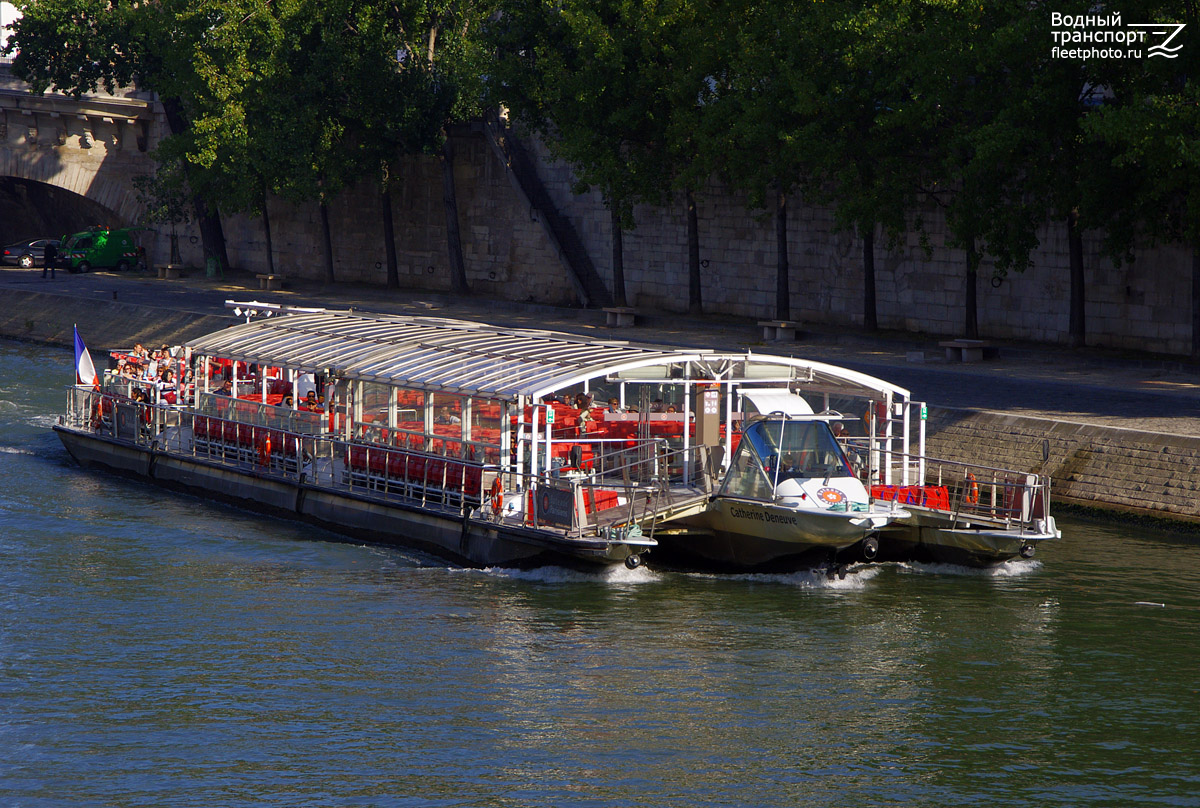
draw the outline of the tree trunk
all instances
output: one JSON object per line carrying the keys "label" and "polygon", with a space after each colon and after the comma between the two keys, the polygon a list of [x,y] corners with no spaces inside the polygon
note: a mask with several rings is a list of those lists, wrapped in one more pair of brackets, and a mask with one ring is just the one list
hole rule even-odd
{"label": "tree trunk", "polygon": [[[228,255],[219,212],[210,209],[207,203],[196,193],[192,198],[196,221],[200,228],[203,250],[205,258],[214,257],[219,261],[222,274],[229,266]],[[189,131],[191,124],[184,115],[181,100],[176,97],[162,99],[165,116],[172,135],[184,134]]]}
{"label": "tree trunk", "polygon": [[454,174],[454,156],[453,147],[448,137],[444,143],[441,159],[443,171],[443,195],[451,279],[451,289],[456,294],[468,294],[470,290],[466,277],[458,215]]}
{"label": "tree trunk", "polygon": [[266,246],[266,253],[268,273],[275,274],[275,268],[273,256],[273,247],[268,208],[268,195],[264,188],[262,204],[262,220],[264,231]]}
{"label": "tree trunk", "polygon": [[698,237],[698,221],[696,204],[691,188],[685,190],[687,222],[689,297],[689,314],[698,315],[703,313],[702,292]]}
{"label": "tree trunk", "polygon": [[618,205],[614,201],[610,208],[612,235],[613,292],[614,306],[619,307],[624,307],[628,306],[626,296],[623,263],[623,233]]}
{"label": "tree trunk", "polygon": [[319,205],[322,231],[323,252],[325,271],[325,283],[331,285],[335,283],[333,252],[327,205],[323,194]]}
{"label": "tree trunk", "polygon": [[790,320],[790,303],[788,247],[787,212],[787,201],[786,194],[780,189],[777,193],[776,208],[777,277],[776,304],[776,319],[784,321]]}
{"label": "tree trunk", "polygon": [[381,211],[385,246],[386,266],[386,288],[394,290],[399,289],[398,268],[394,229],[392,203],[389,183],[383,182],[381,186]]}
{"label": "tree trunk", "polygon": [[864,328],[868,331],[878,331],[874,250],[874,239],[875,223],[871,222],[870,224],[862,228],[862,240],[864,275]]}
{"label": "tree trunk", "polygon": [[1085,312],[1085,281],[1084,272],[1082,234],[1079,228],[1077,209],[1072,209],[1067,218],[1070,276],[1070,303],[1068,344],[1072,347],[1081,347],[1085,345],[1086,339]]}
{"label": "tree trunk", "polygon": [[980,261],[980,257],[976,250],[974,236],[969,240],[966,255],[965,302],[965,310],[964,337],[970,339],[978,339],[977,304],[977,272]]}

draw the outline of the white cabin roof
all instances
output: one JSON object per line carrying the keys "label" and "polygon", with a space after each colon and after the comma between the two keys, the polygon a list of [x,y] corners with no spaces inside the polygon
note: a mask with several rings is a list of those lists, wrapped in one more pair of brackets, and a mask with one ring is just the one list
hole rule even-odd
{"label": "white cabin roof", "polygon": [[599,339],[545,330],[506,328],[461,320],[354,312],[320,311],[258,318],[188,342],[196,354],[306,371],[327,371],[344,378],[366,380],[395,386],[511,400],[522,395],[536,398],[597,378],[642,381],[681,382],[685,378],[719,378],[760,385],[798,382],[806,387],[858,395],[908,397],[908,391],[868,375],[822,363],[764,354],[728,353]]}
{"label": "white cabin roof", "polygon": [[792,393],[788,389],[772,388],[763,389],[756,388],[739,390],[740,394],[752,404],[758,413],[765,415],[780,412],[792,416],[812,415],[814,411],[805,399]]}

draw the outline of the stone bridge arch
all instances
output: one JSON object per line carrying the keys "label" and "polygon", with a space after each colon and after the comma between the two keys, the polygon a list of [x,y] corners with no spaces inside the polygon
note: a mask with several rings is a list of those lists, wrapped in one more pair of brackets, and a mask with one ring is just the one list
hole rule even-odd
{"label": "stone bridge arch", "polygon": [[58,94],[35,95],[10,75],[7,65],[0,65],[0,204],[10,208],[0,220],[0,242],[49,234],[15,232],[38,221],[54,221],[66,229],[80,230],[90,225],[127,226],[137,223],[143,211],[132,179],[155,170],[150,151],[164,130],[150,98],[110,96],[86,96],[78,99]]}

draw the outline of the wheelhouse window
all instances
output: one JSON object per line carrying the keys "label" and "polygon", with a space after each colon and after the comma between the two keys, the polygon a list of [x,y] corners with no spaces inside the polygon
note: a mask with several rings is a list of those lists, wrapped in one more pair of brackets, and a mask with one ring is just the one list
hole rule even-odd
{"label": "wheelhouse window", "polygon": [[726,495],[769,499],[777,481],[794,478],[855,476],[850,465],[826,421],[805,421],[778,419],[766,419],[753,422],[746,427],[722,491]]}

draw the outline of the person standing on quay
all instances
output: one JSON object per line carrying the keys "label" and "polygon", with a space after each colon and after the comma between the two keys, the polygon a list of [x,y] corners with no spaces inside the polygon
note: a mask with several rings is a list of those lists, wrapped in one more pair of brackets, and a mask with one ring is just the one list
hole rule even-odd
{"label": "person standing on quay", "polygon": [[55,274],[55,267],[57,259],[57,248],[53,242],[49,242],[44,246],[43,257],[43,279],[47,274],[47,268],[49,271],[49,277],[54,280]]}

